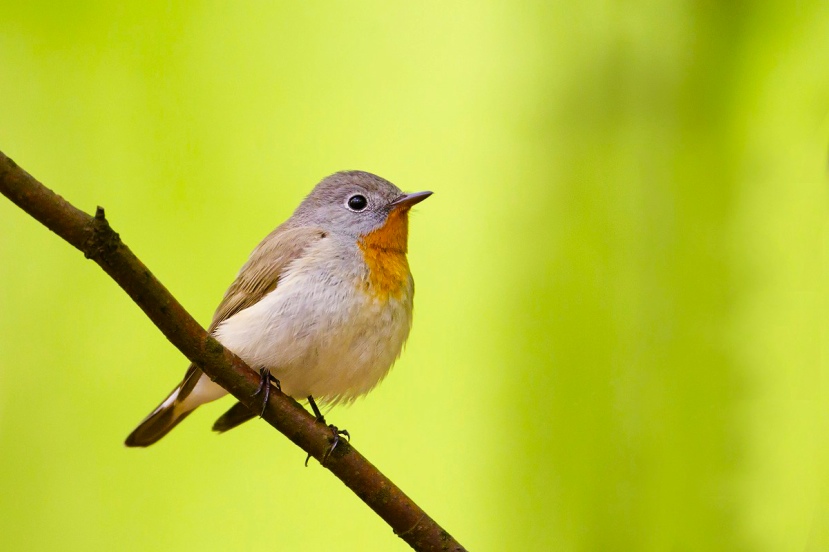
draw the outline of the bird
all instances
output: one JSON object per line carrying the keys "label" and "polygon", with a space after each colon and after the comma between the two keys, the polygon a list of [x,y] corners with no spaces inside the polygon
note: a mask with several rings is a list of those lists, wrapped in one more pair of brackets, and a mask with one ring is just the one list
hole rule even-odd
{"label": "bird", "polygon": [[[387,374],[403,349],[412,325],[414,284],[407,258],[408,240],[408,217],[411,207],[433,194],[429,191],[404,194],[396,185],[374,174],[362,171],[340,171],[325,178],[314,187],[289,218],[265,237],[255,248],[224,295],[213,316],[207,332],[261,374],[268,391],[273,377],[283,393],[301,401],[308,400],[318,419],[324,421],[314,398],[324,405],[348,404],[372,390]],[[200,405],[222,398],[228,392],[209,378],[196,364],[190,364],[181,383],[144,419],[125,441],[127,447],[147,447],[162,438]],[[258,415],[238,402],[212,426],[216,432],[225,432]]]}

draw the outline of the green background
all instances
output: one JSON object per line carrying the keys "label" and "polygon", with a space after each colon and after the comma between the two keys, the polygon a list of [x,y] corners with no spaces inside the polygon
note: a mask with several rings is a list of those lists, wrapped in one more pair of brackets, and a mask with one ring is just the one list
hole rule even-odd
{"label": "green background", "polygon": [[[409,257],[417,283],[415,323],[406,351],[386,381],[364,401],[331,411],[328,419],[352,431],[354,445],[471,550],[829,551],[829,188],[826,183],[829,124],[829,3],[781,2],[295,2],[5,3],[0,11],[0,150],[88,213],[100,204],[125,241],[195,316],[206,325],[224,290],[259,239],[285,218],[318,180],[339,169],[377,172],[407,191],[436,191],[412,216]],[[180,378],[187,362],[97,266],[0,197],[0,549],[11,550],[406,550],[406,545],[338,481],[261,421],[217,437],[209,427],[230,401],[204,406],[158,445],[145,450],[126,450],[121,441]]]}

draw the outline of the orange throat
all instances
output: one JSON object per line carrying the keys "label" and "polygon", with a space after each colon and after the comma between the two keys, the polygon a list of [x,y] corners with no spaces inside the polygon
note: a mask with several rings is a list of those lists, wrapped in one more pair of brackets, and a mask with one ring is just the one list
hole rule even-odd
{"label": "orange throat", "polygon": [[406,256],[407,248],[408,220],[408,208],[402,207],[394,209],[390,212],[384,225],[370,232],[361,238],[358,242],[368,269],[369,278],[366,286],[368,292],[378,298],[388,299],[389,297],[400,298],[406,288],[409,277],[409,267]]}

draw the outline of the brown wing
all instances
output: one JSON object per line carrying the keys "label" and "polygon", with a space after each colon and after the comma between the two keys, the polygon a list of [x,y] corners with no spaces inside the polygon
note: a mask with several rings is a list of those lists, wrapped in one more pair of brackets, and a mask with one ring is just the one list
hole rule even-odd
{"label": "brown wing", "polygon": [[[297,258],[311,245],[326,236],[326,232],[318,228],[310,227],[286,228],[278,227],[261,242],[252,253],[249,259],[239,272],[235,280],[227,290],[222,301],[215,312],[208,331],[211,335],[219,324],[233,315],[257,303],[265,296],[277,287],[281,274],[290,263]],[[196,365],[191,364],[186,373],[178,400],[183,400],[192,390],[203,373]]]}

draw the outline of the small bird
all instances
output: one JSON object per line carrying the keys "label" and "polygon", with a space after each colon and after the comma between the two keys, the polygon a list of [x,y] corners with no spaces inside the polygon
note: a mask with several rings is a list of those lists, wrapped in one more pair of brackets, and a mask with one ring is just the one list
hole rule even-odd
{"label": "small bird", "polygon": [[[407,194],[388,181],[366,171],[343,171],[323,179],[301,203],[292,216],[261,241],[226,292],[207,331],[250,366],[261,371],[264,383],[269,388],[268,373],[277,380],[282,392],[299,400],[308,400],[319,419],[323,419],[313,397],[327,405],[350,402],[371,390],[382,380],[400,354],[411,328],[414,286],[407,259],[408,217],[410,207],[432,195],[429,191]],[[160,439],[200,405],[217,399],[228,393],[194,364],[190,364],[183,380],[161,404],[146,417],[124,442],[129,447],[147,447]],[[214,424],[213,429],[222,433],[258,415],[238,402]]]}

